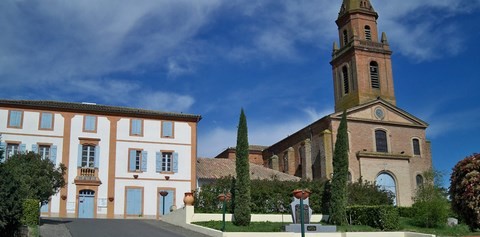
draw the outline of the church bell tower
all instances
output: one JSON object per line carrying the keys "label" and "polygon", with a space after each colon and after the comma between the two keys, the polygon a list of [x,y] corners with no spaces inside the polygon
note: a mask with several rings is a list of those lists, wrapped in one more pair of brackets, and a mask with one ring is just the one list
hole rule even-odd
{"label": "church bell tower", "polygon": [[344,0],[336,22],[338,28],[340,48],[336,41],[333,46],[332,60],[331,62],[333,74],[335,105],[335,112],[339,112],[352,107],[380,98],[394,105],[396,104],[393,81],[391,59],[392,50],[391,52],[387,39],[386,34],[382,33],[380,42],[377,27],[377,21],[378,15],[371,4],[369,0]]}

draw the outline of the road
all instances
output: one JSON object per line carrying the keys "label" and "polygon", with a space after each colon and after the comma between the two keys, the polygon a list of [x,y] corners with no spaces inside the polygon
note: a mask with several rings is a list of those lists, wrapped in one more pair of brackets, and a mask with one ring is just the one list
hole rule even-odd
{"label": "road", "polygon": [[201,234],[157,220],[147,220],[103,219],[79,219],[57,218],[42,218],[42,223],[40,229],[40,233],[42,237],[59,236],[70,237],[108,237],[112,236],[117,237],[132,237],[149,236],[172,237],[208,237],[205,235]]}

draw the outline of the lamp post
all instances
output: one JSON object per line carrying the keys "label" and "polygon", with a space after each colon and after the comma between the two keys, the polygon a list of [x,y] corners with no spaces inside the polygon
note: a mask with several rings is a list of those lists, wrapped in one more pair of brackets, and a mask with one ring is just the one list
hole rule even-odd
{"label": "lamp post", "polygon": [[159,193],[162,197],[162,215],[165,215],[165,198],[168,194],[168,192],[164,190],[160,191]]}
{"label": "lamp post", "polygon": [[224,193],[217,196],[218,200],[222,202],[223,202],[223,208],[222,206],[223,211],[222,222],[222,226],[221,231],[224,232],[225,230],[225,222],[226,206],[226,202],[231,199],[231,194],[229,193],[225,194],[225,190]]}
{"label": "lamp post", "polygon": [[304,211],[303,200],[309,197],[311,193],[312,192],[307,189],[304,189],[300,190],[294,190],[293,193],[296,198],[300,199],[300,213],[301,231],[301,236],[304,237],[305,237],[304,220]]}

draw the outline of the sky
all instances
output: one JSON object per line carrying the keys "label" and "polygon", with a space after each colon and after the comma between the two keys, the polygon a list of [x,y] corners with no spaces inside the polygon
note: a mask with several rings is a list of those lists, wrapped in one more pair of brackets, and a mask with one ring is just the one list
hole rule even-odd
{"label": "sky", "polygon": [[[74,1],[52,0],[12,0],[0,2],[0,97],[6,99],[52,100],[136,107],[164,111],[198,114],[203,117],[198,126],[199,157],[213,157],[236,143],[236,130],[241,107],[246,111],[250,144],[271,145],[321,117],[333,112],[333,86],[330,62],[333,42],[339,40],[335,22],[342,0],[203,0],[199,1],[189,0],[80,0]],[[478,100],[480,56],[480,0],[370,0],[379,15],[378,24],[379,32],[386,32],[390,46],[393,51],[392,60],[397,106],[429,123],[426,136],[432,143],[433,163],[435,168],[448,174],[458,161],[480,150],[480,104]]]}

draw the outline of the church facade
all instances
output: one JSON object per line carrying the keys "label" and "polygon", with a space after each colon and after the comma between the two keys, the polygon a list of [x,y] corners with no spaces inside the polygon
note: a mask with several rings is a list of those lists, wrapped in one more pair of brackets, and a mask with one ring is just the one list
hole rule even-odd
{"label": "church facade", "polygon": [[337,131],[343,111],[347,113],[349,144],[349,179],[354,182],[360,178],[369,181],[376,181],[378,185],[395,193],[395,204],[401,206],[410,206],[417,187],[423,183],[423,173],[432,167],[430,143],[426,138],[427,123],[396,106],[391,59],[391,50],[385,33],[379,34],[377,30],[378,15],[369,0],[343,0],[336,23],[338,27],[339,43],[334,42],[331,62],[334,88],[335,112],[320,119],[267,148],[263,152],[264,165],[285,173],[308,179],[330,179],[333,173],[332,158]]}

